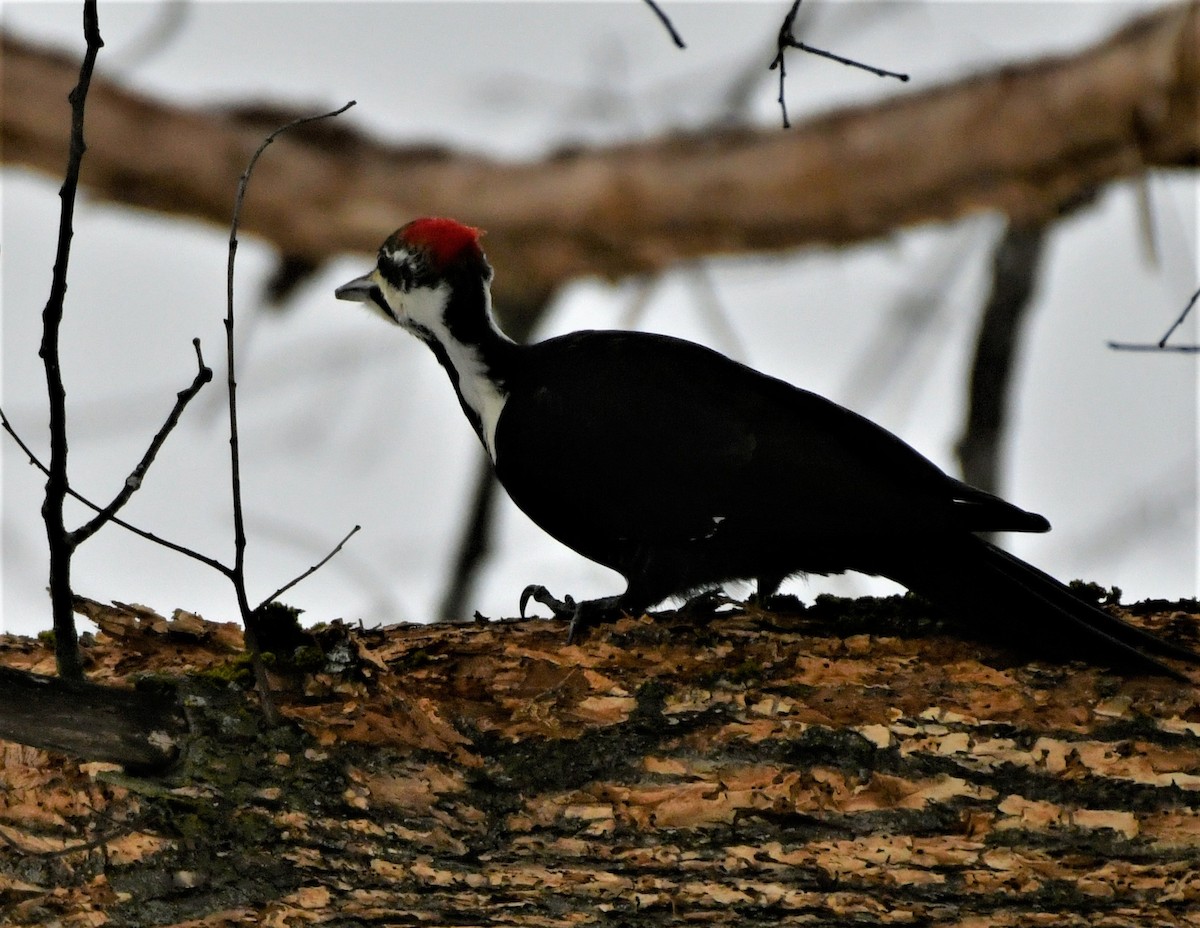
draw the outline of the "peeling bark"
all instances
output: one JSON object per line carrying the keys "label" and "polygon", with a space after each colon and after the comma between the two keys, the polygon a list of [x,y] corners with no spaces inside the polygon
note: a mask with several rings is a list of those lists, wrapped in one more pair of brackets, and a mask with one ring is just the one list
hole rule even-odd
{"label": "peeling bark", "polygon": [[[535,620],[472,626],[323,627],[292,658],[311,672],[278,675],[285,726],[265,729],[243,685],[249,667],[229,646],[237,629],[185,616],[182,625],[125,610],[84,651],[92,678],[116,684],[150,672],[187,690],[191,733],[179,763],[164,775],[138,777],[12,745],[0,748],[0,892],[5,924],[18,925],[503,925],[714,924],[843,926],[856,924],[1122,926],[1200,922],[1200,690],[1165,679],[1120,679],[1095,668],[1027,663],[1011,652],[954,637],[912,597],[833,602],[784,614],[747,610],[696,622],[675,614],[624,620],[567,647],[562,623]],[[1200,609],[1192,602],[1139,609],[1132,619],[1177,639],[1196,640]],[[0,664],[32,671],[52,664],[52,653],[39,641],[3,638]]]}
{"label": "peeling bark", "polygon": [[151,695],[38,674],[25,673],[0,666],[0,738],[92,760],[120,764],[128,767],[157,769],[168,765],[175,757],[178,739],[185,727],[182,716],[169,701],[166,705]]}

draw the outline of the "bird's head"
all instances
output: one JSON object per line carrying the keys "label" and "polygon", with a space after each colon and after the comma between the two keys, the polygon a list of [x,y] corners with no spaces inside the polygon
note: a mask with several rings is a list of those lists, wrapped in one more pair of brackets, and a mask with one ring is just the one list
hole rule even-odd
{"label": "bird's head", "polygon": [[413,220],[392,234],[380,248],[376,265],[372,271],[341,286],[334,292],[338,299],[361,302],[389,321],[401,326],[428,341],[453,326],[453,320],[446,317],[452,312],[456,294],[460,297],[483,290],[486,313],[487,289],[492,273],[480,245],[481,231],[446,218],[429,217]]}

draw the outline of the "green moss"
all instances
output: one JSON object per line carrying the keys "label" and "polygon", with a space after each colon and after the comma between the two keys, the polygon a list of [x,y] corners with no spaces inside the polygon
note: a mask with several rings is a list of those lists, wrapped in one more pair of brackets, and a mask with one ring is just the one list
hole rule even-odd
{"label": "green moss", "polygon": [[[199,679],[216,683],[231,684],[244,687],[252,684],[254,678],[253,669],[253,656],[248,652],[244,652],[235,656],[229,661],[214,665],[197,675]],[[267,663],[267,655],[263,655],[264,663]]]}
{"label": "green moss", "polygon": [[312,643],[312,636],[301,627],[299,620],[302,610],[279,602],[271,602],[254,612],[254,626],[258,639],[258,645],[261,651],[290,655],[298,648]]}
{"label": "green moss", "polygon": [[[141,781],[123,774],[103,774],[104,778],[137,793],[140,808],[139,827],[172,839],[163,850],[135,866],[107,867],[108,881],[118,893],[129,893],[129,901],[112,909],[112,925],[145,928],[183,918],[200,918],[217,911],[285,894],[301,882],[304,873],[287,860],[267,852],[282,842],[275,808],[315,809],[327,804],[344,791],[345,769],[322,752],[309,752],[313,741],[294,725],[266,726],[256,697],[225,677],[237,678],[250,668],[249,655],[241,655],[215,671],[175,681],[192,730],[179,764],[163,776]],[[173,877],[181,872],[201,875],[197,883],[182,888]],[[278,798],[264,799],[263,789],[278,790]],[[285,764],[274,759],[281,753],[290,758]]]}
{"label": "green moss", "polygon": [[1075,595],[1087,602],[1098,606],[1103,605],[1120,605],[1123,590],[1116,586],[1106,588],[1098,583],[1076,579],[1067,584]]}
{"label": "green moss", "polygon": [[296,671],[303,673],[314,673],[320,670],[325,666],[326,658],[321,648],[315,644],[309,644],[296,649],[292,657],[292,664]]}

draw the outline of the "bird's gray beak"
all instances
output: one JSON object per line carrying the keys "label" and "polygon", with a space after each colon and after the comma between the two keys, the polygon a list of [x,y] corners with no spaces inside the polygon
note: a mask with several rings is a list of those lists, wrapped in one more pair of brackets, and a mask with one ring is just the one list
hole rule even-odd
{"label": "bird's gray beak", "polygon": [[342,300],[360,302],[371,302],[371,291],[377,286],[373,278],[373,274],[368,274],[350,281],[335,289],[335,298]]}

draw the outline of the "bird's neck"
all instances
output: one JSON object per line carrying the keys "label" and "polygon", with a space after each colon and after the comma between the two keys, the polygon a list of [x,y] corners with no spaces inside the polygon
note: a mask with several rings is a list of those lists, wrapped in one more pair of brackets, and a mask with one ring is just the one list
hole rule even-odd
{"label": "bird's neck", "polygon": [[451,291],[439,325],[424,338],[450,378],[462,407],[489,455],[495,462],[495,433],[500,414],[508,397],[508,380],[521,348],[498,328],[491,313],[490,294],[485,284],[476,289],[472,288],[464,293],[459,287]]}

